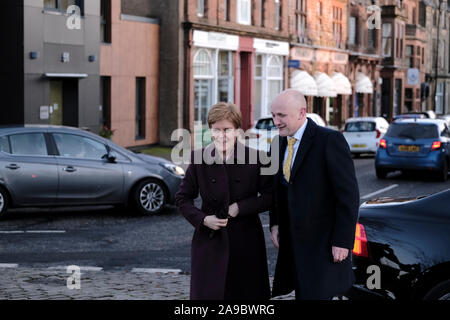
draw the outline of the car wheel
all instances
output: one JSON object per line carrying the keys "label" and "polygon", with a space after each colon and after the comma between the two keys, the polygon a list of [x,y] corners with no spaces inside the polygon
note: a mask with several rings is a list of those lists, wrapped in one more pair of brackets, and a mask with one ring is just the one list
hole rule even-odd
{"label": "car wheel", "polygon": [[444,160],[444,163],[443,168],[439,175],[439,180],[442,182],[446,182],[448,178],[448,165],[446,160]]}
{"label": "car wheel", "polygon": [[440,283],[433,288],[424,296],[424,300],[450,300],[450,280],[446,280],[446,281]]}
{"label": "car wheel", "polygon": [[387,175],[388,171],[384,169],[376,168],[376,175],[378,179],[385,179]]}
{"label": "car wheel", "polygon": [[146,215],[152,215],[160,213],[164,208],[167,202],[167,192],[165,187],[161,181],[154,179],[149,179],[141,182],[136,188],[134,194],[134,204],[139,213]]}
{"label": "car wheel", "polygon": [[8,207],[8,196],[4,190],[0,186],[0,218],[3,218],[6,214]]}

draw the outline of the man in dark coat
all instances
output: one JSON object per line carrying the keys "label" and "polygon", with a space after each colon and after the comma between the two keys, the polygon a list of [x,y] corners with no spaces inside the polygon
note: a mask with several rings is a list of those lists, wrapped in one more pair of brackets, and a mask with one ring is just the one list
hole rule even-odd
{"label": "man in dark coat", "polygon": [[271,110],[274,122],[280,132],[279,141],[280,158],[279,169],[275,179],[274,205],[270,213],[271,236],[275,246],[279,249],[272,294],[274,296],[287,294],[295,290],[297,299],[308,300],[327,300],[337,295],[344,294],[352,285],[354,281],[351,259],[351,252],[353,248],[359,205],[359,192],[353,163],[348,145],[340,132],[318,126],[310,119],[306,118],[306,100],[298,90],[289,89],[279,95],[272,103]]}

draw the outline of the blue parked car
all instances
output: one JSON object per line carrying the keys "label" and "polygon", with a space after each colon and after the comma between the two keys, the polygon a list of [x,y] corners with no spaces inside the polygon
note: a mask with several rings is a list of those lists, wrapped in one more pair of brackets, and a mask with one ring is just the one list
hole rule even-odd
{"label": "blue parked car", "polygon": [[448,176],[448,170],[450,163],[450,129],[444,120],[436,119],[405,119],[398,120],[391,124],[388,131],[380,142],[375,161],[376,174],[379,179],[384,179],[389,172],[400,170],[429,170],[437,173],[439,180],[446,181]]}

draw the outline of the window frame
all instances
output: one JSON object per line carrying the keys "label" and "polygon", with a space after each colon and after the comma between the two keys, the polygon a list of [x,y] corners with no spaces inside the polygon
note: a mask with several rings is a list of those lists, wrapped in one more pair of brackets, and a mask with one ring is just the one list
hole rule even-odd
{"label": "window frame", "polygon": [[[67,7],[64,11],[64,9],[62,9],[62,0],[53,0],[55,3],[55,8],[47,7],[46,7],[44,1],[43,4],[43,8],[44,12],[50,12],[59,13],[63,15],[67,15]],[[77,5],[80,9],[81,13],[81,17],[84,17],[84,0],[75,0],[74,6],[75,5]]]}
{"label": "window frame", "polygon": [[[237,13],[237,18],[236,20],[238,24],[247,25],[251,25],[252,23],[252,1],[250,0],[237,0],[237,9],[236,7]],[[248,13],[248,17],[245,18],[247,19],[240,19],[242,18],[243,4],[246,4],[247,8],[246,8]]]}
{"label": "window frame", "polygon": [[[46,158],[51,157],[54,155],[52,153],[50,144],[48,140],[48,133],[46,132],[37,131],[35,132],[20,132],[12,133],[7,135],[8,141],[9,143],[10,153],[4,153],[10,156],[19,157],[33,157]],[[41,134],[44,138],[47,154],[45,155],[35,155],[17,154],[13,153],[13,145],[11,140],[11,136],[22,135],[31,135],[34,134]]]}
{"label": "window frame", "polygon": [[297,39],[299,43],[305,43],[306,41],[307,17],[306,14],[307,1],[305,0],[296,0],[295,19],[294,24],[295,22],[295,29],[297,32]]}
{"label": "window frame", "polygon": [[106,152],[105,155],[108,154],[108,149],[111,149],[108,145],[101,141],[99,141],[91,137],[87,137],[83,135],[75,133],[69,132],[50,132],[51,139],[53,140],[55,150],[55,154],[54,156],[61,159],[73,159],[78,160],[99,161],[104,161],[101,157],[100,159],[94,158],[82,158],[71,156],[65,156],[61,155],[61,153],[58,147],[55,137],[55,135],[68,135],[73,136],[84,139],[87,139],[104,146]]}

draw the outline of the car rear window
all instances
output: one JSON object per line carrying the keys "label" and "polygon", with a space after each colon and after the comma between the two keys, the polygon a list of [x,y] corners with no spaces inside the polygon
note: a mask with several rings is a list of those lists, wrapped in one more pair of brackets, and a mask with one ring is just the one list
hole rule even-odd
{"label": "car rear window", "polygon": [[270,130],[275,129],[275,126],[272,119],[271,118],[267,119],[259,120],[255,127],[259,130]]}
{"label": "car rear window", "polygon": [[386,136],[396,138],[422,139],[430,139],[439,137],[438,130],[437,126],[433,124],[428,124],[406,123],[393,123],[389,128],[388,132],[387,132]]}
{"label": "car rear window", "polygon": [[0,152],[11,153],[9,144],[8,137],[3,136],[1,137],[0,138]]}
{"label": "car rear window", "polygon": [[359,121],[357,122],[349,122],[346,124],[345,131],[348,132],[368,132],[375,131],[375,122],[365,121]]}

